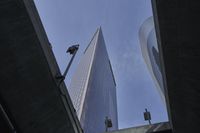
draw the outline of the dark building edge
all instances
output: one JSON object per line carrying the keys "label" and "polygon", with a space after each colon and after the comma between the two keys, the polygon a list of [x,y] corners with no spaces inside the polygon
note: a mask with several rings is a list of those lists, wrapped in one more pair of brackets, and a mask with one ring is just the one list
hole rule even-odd
{"label": "dark building edge", "polygon": [[[48,70],[52,75],[51,77],[56,85],[58,82],[55,78],[56,75],[61,73],[60,72],[60,71],[56,61],[50,45],[46,34],[41,21],[33,0],[17,0],[13,2],[20,7],[17,8],[25,8],[27,12],[24,14],[28,14],[28,16],[30,20],[32,23],[31,27],[33,26],[34,29],[40,43],[40,47],[43,52],[46,62],[48,64],[49,70]],[[69,116],[72,124],[76,133],[82,133],[82,130],[79,122],[74,109],[70,98],[65,85],[63,82],[61,85],[62,86],[57,89],[61,92],[60,99],[63,103],[63,106],[65,106],[66,112]],[[18,128],[16,123],[15,122],[12,118],[12,114],[9,113],[9,108],[7,111],[6,104],[4,104],[2,105],[3,109],[2,108],[0,112],[2,113],[4,111],[5,111],[17,132],[21,132]],[[1,100],[1,105],[3,102],[1,98]]]}
{"label": "dark building edge", "polygon": [[151,0],[152,8],[154,23],[156,35],[158,47],[159,51],[161,67],[161,70],[163,81],[164,92],[167,109],[169,122],[169,123],[173,131],[172,118],[170,111],[171,110],[170,107],[168,92],[167,87],[166,77],[165,70],[164,60],[162,48],[161,42],[160,31],[159,26],[159,22],[157,14],[157,0]]}
{"label": "dark building edge", "polygon": [[11,114],[3,99],[2,98],[1,94],[0,96],[0,119],[1,117],[0,122],[1,125],[0,126],[1,131],[3,130],[5,132],[21,132],[21,131],[18,126],[16,121],[15,121],[13,116],[12,113]]}
{"label": "dark building edge", "polygon": [[[51,48],[51,44],[50,44],[46,33],[41,20],[38,13],[37,9],[35,5],[34,0],[22,0],[24,1],[24,5],[26,8],[26,9],[34,27],[36,33],[40,42],[42,51],[44,51],[44,55],[48,64],[50,73],[52,74],[53,82],[54,80],[55,84],[59,84],[58,80],[55,79],[56,76],[61,74],[59,67],[56,61],[56,59]],[[62,100],[66,110],[72,123],[73,123],[72,125],[74,126],[74,130],[78,130],[76,132],[82,133],[83,132],[79,121],[74,108],[65,84],[63,81],[62,83],[58,89],[60,90],[61,94],[61,100]]]}

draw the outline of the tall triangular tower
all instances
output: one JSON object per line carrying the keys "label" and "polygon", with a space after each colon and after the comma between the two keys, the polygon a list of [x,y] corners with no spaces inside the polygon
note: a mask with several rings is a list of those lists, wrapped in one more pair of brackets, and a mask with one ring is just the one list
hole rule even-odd
{"label": "tall triangular tower", "polygon": [[106,48],[105,43],[101,29],[102,28],[98,28],[86,49],[85,50],[77,69],[73,77],[69,88],[69,92],[75,108],[79,119],[83,127],[85,133],[97,133],[105,131],[105,125],[104,121],[106,116],[112,119],[113,124],[113,128],[110,129],[118,129],[117,117],[117,113],[116,90],[116,85],[113,73],[108,55]]}

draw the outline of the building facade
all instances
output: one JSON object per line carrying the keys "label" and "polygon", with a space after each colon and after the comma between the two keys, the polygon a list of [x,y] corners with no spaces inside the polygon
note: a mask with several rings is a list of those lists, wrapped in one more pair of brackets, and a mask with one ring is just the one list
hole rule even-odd
{"label": "building facade", "polygon": [[88,46],[85,50],[77,69],[73,77],[69,88],[69,92],[71,97],[79,119],[82,125],[83,129],[85,133],[96,133],[105,132],[105,118],[107,117],[112,120],[112,128],[109,130],[114,130],[118,129],[117,109],[116,90],[116,85],[113,73],[108,55],[105,44],[101,28],[99,28],[94,35]]}
{"label": "building facade", "polygon": [[59,85],[60,81],[56,77],[57,75],[61,75],[60,71],[51,47],[49,44],[48,38],[33,0],[15,0],[9,1],[5,0],[1,0],[0,5],[0,54],[1,52],[0,61],[1,59],[0,68],[0,80],[1,84],[0,91],[0,133],[83,133],[79,121],[74,112],[73,105],[64,82]]}
{"label": "building facade", "polygon": [[169,119],[173,129],[173,133],[182,133],[199,132],[200,114],[200,103],[199,105],[200,97],[200,60],[200,37],[199,39],[200,31],[200,12],[200,1],[180,0],[152,0],[152,6],[155,26],[161,60],[164,85],[166,92],[166,98],[168,111],[169,115]]}
{"label": "building facade", "polygon": [[161,69],[161,65],[160,60],[158,47],[157,42],[154,25],[153,17],[149,17],[142,25],[140,28],[139,33],[139,38],[141,47],[142,55],[144,59],[150,73],[153,80],[154,80],[156,87],[158,90],[160,94],[162,99],[164,102],[165,103],[164,89],[162,75]]}

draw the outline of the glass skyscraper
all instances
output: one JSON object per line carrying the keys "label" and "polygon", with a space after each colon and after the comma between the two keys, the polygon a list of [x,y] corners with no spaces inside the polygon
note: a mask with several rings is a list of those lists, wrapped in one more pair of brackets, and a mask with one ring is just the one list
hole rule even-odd
{"label": "glass skyscraper", "polygon": [[73,77],[69,88],[69,92],[75,108],[77,112],[78,117],[85,133],[98,133],[105,132],[105,118],[107,117],[112,120],[112,127],[108,130],[114,130],[118,129],[117,109],[116,90],[116,85],[113,73],[108,55],[106,48],[105,43],[101,29],[102,28],[98,28],[88,46],[85,50],[77,69]]}
{"label": "glass skyscraper", "polygon": [[142,25],[140,28],[139,35],[139,39],[140,41],[142,54],[147,66],[150,73],[153,79],[158,90],[159,91],[163,101],[164,101],[165,104],[165,100],[164,89],[163,82],[161,68],[159,53],[157,42],[154,25],[153,17],[149,17]]}

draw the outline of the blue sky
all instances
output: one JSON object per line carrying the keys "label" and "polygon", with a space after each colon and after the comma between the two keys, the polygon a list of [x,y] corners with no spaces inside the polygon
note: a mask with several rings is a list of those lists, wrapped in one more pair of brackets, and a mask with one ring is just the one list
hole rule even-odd
{"label": "blue sky", "polygon": [[149,0],[35,0],[36,5],[50,42],[52,45],[55,56],[62,72],[64,71],[70,58],[70,56],[66,53],[66,49],[71,45],[78,43],[80,44],[80,48],[66,80],[67,87],[69,85],[71,76],[76,69],[76,67],[84,50],[98,27],[101,26],[109,55],[113,69],[117,84],[117,92],[118,112],[119,128],[125,128],[148,124],[143,117],[143,113],[145,108],[151,111],[152,119],[152,123],[167,121],[167,114],[166,109],[156,89],[142,57],[139,43],[138,34],[139,29],[142,24],[148,17],[152,16],[151,1]]}

